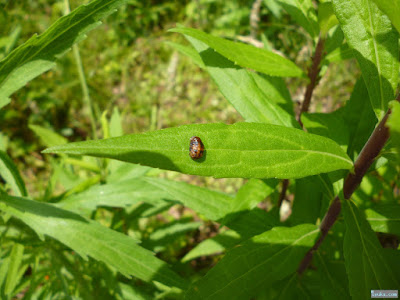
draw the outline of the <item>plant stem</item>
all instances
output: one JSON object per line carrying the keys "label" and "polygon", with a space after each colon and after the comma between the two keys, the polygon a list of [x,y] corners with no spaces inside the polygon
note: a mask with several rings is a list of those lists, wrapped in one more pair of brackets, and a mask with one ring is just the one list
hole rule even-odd
{"label": "plant stem", "polygon": [[[86,80],[79,50],[78,46],[76,44],[72,47],[78,70],[78,73],[80,81],[83,97],[83,102],[88,111],[88,118],[89,116],[91,126],[92,134],[93,139],[97,139],[96,129],[96,125],[93,107],[93,104],[90,96],[89,91]],[[64,0],[65,12],[65,14],[71,13],[70,12],[69,0]]]}
{"label": "plant stem", "polygon": [[318,76],[321,69],[320,64],[324,53],[323,48],[324,50],[325,39],[320,36],[317,43],[314,55],[312,60],[312,64],[308,72],[308,77],[310,81],[307,86],[301,108],[298,114],[297,119],[301,126],[303,126],[301,119],[301,114],[308,111],[312,96],[314,90],[319,80]]}
{"label": "plant stem", "polygon": [[250,25],[251,29],[250,36],[255,39],[257,35],[258,28],[258,24],[260,20],[260,9],[262,0],[255,0],[252,6],[251,12],[250,15]]}
{"label": "plant stem", "polygon": [[288,179],[284,179],[283,181],[282,179],[282,187],[278,202],[278,207],[281,207],[282,203],[285,198],[288,186],[289,186],[289,181]]}
{"label": "plant stem", "polygon": [[[345,180],[343,188],[344,197],[347,201],[359,185],[363,177],[384,146],[389,137],[389,130],[385,125],[388,118],[391,113],[390,108],[373,132],[358,156],[354,165],[354,173],[350,173]],[[321,235],[312,248],[307,253],[301,262],[297,271],[300,275],[304,272],[310,263],[314,253],[319,247],[334,224],[341,210],[341,204],[338,195],[333,201],[323,219],[320,226]]]}
{"label": "plant stem", "polygon": [[[302,128],[303,126],[301,119],[301,114],[308,111],[312,96],[314,90],[318,82],[318,77],[320,70],[320,64],[324,53],[323,48],[324,50],[325,39],[320,36],[318,40],[314,55],[312,59],[312,65],[309,70],[308,75],[310,82],[307,87],[301,109],[299,111],[297,116],[297,120]],[[282,189],[278,203],[278,207],[281,207],[282,202],[285,197],[287,188],[289,184],[289,180],[284,178],[283,183]]]}

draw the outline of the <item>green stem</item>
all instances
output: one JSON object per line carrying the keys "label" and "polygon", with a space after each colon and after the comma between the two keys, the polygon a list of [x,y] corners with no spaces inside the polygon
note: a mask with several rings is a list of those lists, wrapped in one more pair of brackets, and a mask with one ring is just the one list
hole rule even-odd
{"label": "green stem", "polygon": [[[88,111],[88,118],[89,116],[91,126],[92,134],[93,139],[97,139],[96,129],[96,125],[93,106],[92,100],[90,96],[88,87],[85,76],[82,62],[78,47],[75,43],[72,48],[73,48],[73,52],[76,62],[83,96],[83,103],[87,109]],[[64,0],[65,10],[65,14],[71,13],[70,12],[69,0]]]}

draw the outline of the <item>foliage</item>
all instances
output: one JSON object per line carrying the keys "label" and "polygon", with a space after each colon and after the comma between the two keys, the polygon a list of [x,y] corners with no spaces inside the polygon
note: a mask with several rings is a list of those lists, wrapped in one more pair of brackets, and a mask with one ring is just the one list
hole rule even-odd
{"label": "foliage", "polygon": [[[3,126],[0,136],[0,298],[165,299],[292,299],[315,298],[366,299],[373,290],[398,288],[400,280],[399,234],[399,201],[400,105],[395,99],[399,68],[398,50],[400,17],[398,1],[360,0],[321,1],[316,9],[312,0],[263,2],[258,13],[252,1],[158,1],[95,0],[44,24],[43,33],[20,43],[20,36],[41,22],[24,23],[24,10],[14,3],[4,7],[1,23],[13,14],[19,24],[0,40],[0,116]],[[360,79],[350,71],[349,98],[346,102],[333,100],[338,94],[335,87],[324,82],[331,69],[341,65],[343,70],[352,65],[351,58],[356,59],[361,71]],[[192,136],[200,137],[204,145],[204,155],[198,159],[189,157],[189,141]],[[183,110],[206,111],[208,103],[215,103],[215,110],[197,124]],[[311,106],[294,108],[296,97],[289,92],[304,84],[304,99],[312,100]],[[102,53],[108,60],[104,67],[98,68],[94,52]],[[319,82],[332,104],[320,100],[316,86]],[[259,28],[250,30],[246,23],[258,14]],[[178,20],[185,24],[169,30],[162,26]],[[286,29],[272,27],[269,21],[286,23]],[[102,139],[87,140],[89,128]],[[51,7],[60,15],[65,9],[58,3]],[[46,8],[46,1],[39,1],[31,7]],[[107,17],[108,31],[102,26],[92,32]],[[249,40],[259,46],[262,39],[261,48],[238,41]],[[136,81],[130,82],[129,72],[134,72]],[[160,35],[171,41],[162,45]],[[216,85],[209,85],[206,73]],[[191,45],[182,44],[182,35]],[[78,82],[75,69],[77,65],[80,75]],[[124,135],[128,128],[136,133]],[[184,101],[192,92],[194,99]],[[74,56],[67,54],[73,46]]]}

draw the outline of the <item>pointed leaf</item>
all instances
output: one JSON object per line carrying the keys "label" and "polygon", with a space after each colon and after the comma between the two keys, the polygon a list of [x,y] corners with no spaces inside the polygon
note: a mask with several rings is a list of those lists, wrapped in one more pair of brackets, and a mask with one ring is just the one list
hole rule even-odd
{"label": "pointed leaf", "polygon": [[172,32],[178,32],[196,39],[206,44],[210,47],[236,64],[246,68],[249,68],[271,76],[292,77],[300,77],[304,75],[303,71],[292,62],[289,60],[279,55],[267,50],[254,47],[246,44],[229,41],[225,39],[213,36],[192,28],[179,27],[169,30]]}
{"label": "pointed leaf", "polygon": [[370,298],[371,290],[375,290],[392,289],[399,286],[400,283],[383,253],[383,249],[378,240],[376,235],[371,229],[368,223],[358,210],[358,209],[351,201],[345,200],[343,204],[344,217],[346,226],[346,230],[344,238],[344,253],[345,261],[349,282],[349,287],[350,293],[353,299],[366,299]]}
{"label": "pointed leaf", "polygon": [[388,102],[394,99],[394,92],[398,83],[399,64],[398,55],[398,33],[394,30],[388,17],[381,12],[373,1],[355,0],[333,0],[334,9],[349,45],[354,49],[355,56],[361,68],[363,78],[366,84],[372,106],[379,121],[386,112],[388,108]]}
{"label": "pointed leaf", "polygon": [[284,278],[295,271],[304,255],[314,243],[319,231],[317,227],[312,225],[307,224],[290,228],[276,227],[271,230],[260,235],[256,236],[236,247],[227,253],[224,258],[201,279],[193,284],[186,293],[186,299],[196,300],[197,299],[207,300],[214,299],[249,299],[257,294],[261,289],[265,289],[272,285],[277,281]]}
{"label": "pointed leaf", "polygon": [[[217,124],[208,124],[190,125],[150,132],[142,134],[136,134],[102,140],[80,142],[63,145],[47,149],[44,153],[67,153],[111,158],[190,174],[219,177],[270,178],[297,178],[342,169],[348,169],[352,167],[352,162],[338,145],[330,139],[307,133],[301,130],[273,125],[253,123],[237,123],[233,125]],[[205,148],[204,156],[200,159],[194,160],[190,158],[188,149],[191,136],[197,136],[201,138]]]}
{"label": "pointed leaf", "polygon": [[[246,121],[267,123],[292,127],[299,127],[297,122],[293,116],[293,102],[291,102],[290,96],[281,78],[264,77],[237,66],[232,62],[210,48],[205,44],[191,37],[187,37],[192,44],[196,51],[191,48],[184,50],[180,47],[176,48],[180,52],[192,58],[194,62],[201,67],[206,69],[215,82],[221,92],[224,96],[235,108]],[[290,103],[292,111],[287,110]],[[279,106],[285,105],[286,111]]]}
{"label": "pointed leaf", "polygon": [[17,196],[27,196],[27,192],[26,189],[25,184],[17,168],[14,163],[9,156],[5,152],[0,150],[0,177],[4,179],[4,181],[8,183],[11,187],[14,192]]}
{"label": "pointed leaf", "polygon": [[112,13],[120,6],[126,2],[126,0],[96,0],[86,5],[82,5],[67,15],[58,19],[56,22],[41,35],[35,35],[23,44],[10,53],[5,59],[0,62],[0,107],[6,102],[9,96],[28,82],[39,75],[55,66],[55,61],[66,52],[70,50],[71,46],[84,38],[86,33],[101,24],[100,20]]}
{"label": "pointed leaf", "polygon": [[89,256],[110,265],[126,276],[132,275],[147,282],[154,280],[164,284],[181,288],[186,288],[186,282],[171,270],[168,268],[167,264],[155,257],[153,253],[140,247],[134,239],[125,235],[105,227],[94,221],[84,218],[77,214],[60,209],[48,204],[21,198],[0,195],[0,210],[1,210],[19,219],[28,225],[40,235],[47,235],[59,241],[72,249],[84,257]]}

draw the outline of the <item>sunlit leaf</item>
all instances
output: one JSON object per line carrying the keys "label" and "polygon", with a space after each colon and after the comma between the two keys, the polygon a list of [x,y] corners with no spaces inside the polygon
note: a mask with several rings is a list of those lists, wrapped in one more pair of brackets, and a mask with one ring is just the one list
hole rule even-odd
{"label": "sunlit leaf", "polygon": [[385,255],[376,235],[371,229],[370,225],[360,213],[355,205],[350,200],[345,200],[342,205],[343,207],[346,230],[344,238],[344,253],[346,268],[348,276],[350,293],[353,299],[365,299],[370,298],[371,290],[377,290],[392,289],[400,284],[393,271],[391,265],[387,260]]}
{"label": "sunlit leaf", "polygon": [[252,69],[271,76],[292,77],[300,77],[304,75],[302,70],[289,60],[279,55],[267,50],[254,47],[246,44],[229,41],[225,39],[213,36],[192,28],[179,27],[169,30],[172,32],[178,32],[196,39],[206,44],[210,47],[236,64],[243,67]]}
{"label": "sunlit leaf", "polygon": [[248,299],[257,294],[261,289],[265,289],[272,285],[277,281],[284,278],[295,271],[304,255],[313,244],[319,232],[316,226],[306,224],[290,228],[276,227],[241,244],[229,251],[219,263],[214,267],[201,279],[193,284],[186,293],[186,299],[196,300],[197,299],[207,300],[214,299]]}
{"label": "sunlit leaf", "polygon": [[41,236],[46,235],[59,241],[72,249],[85,258],[89,256],[110,265],[123,274],[127,276],[131,275],[148,282],[153,280],[184,289],[187,283],[169,268],[167,264],[155,257],[153,253],[140,247],[133,238],[107,228],[94,221],[82,217],[76,214],[56,207],[52,205],[21,198],[0,195],[0,209],[19,219],[30,227]]}
{"label": "sunlit leaf", "polygon": [[[142,134],[135,134],[109,139],[72,143],[51,148],[44,151],[46,153],[64,153],[86,155],[111,158],[189,174],[220,177],[269,178],[297,178],[342,169],[348,169],[352,167],[352,163],[342,149],[332,140],[296,129],[273,125],[253,123],[238,123],[231,125],[217,124],[208,124],[190,125],[150,132]],[[200,159],[194,160],[189,157],[189,141],[191,136],[197,136],[202,139],[205,149],[204,156]]]}
{"label": "sunlit leaf", "polygon": [[363,78],[366,84],[372,106],[379,121],[386,112],[388,108],[388,102],[394,99],[394,91],[397,89],[399,68],[398,50],[398,33],[393,29],[389,18],[381,12],[373,1],[355,0],[333,0],[334,9],[346,38],[347,42],[354,50],[354,54],[361,68]]}

